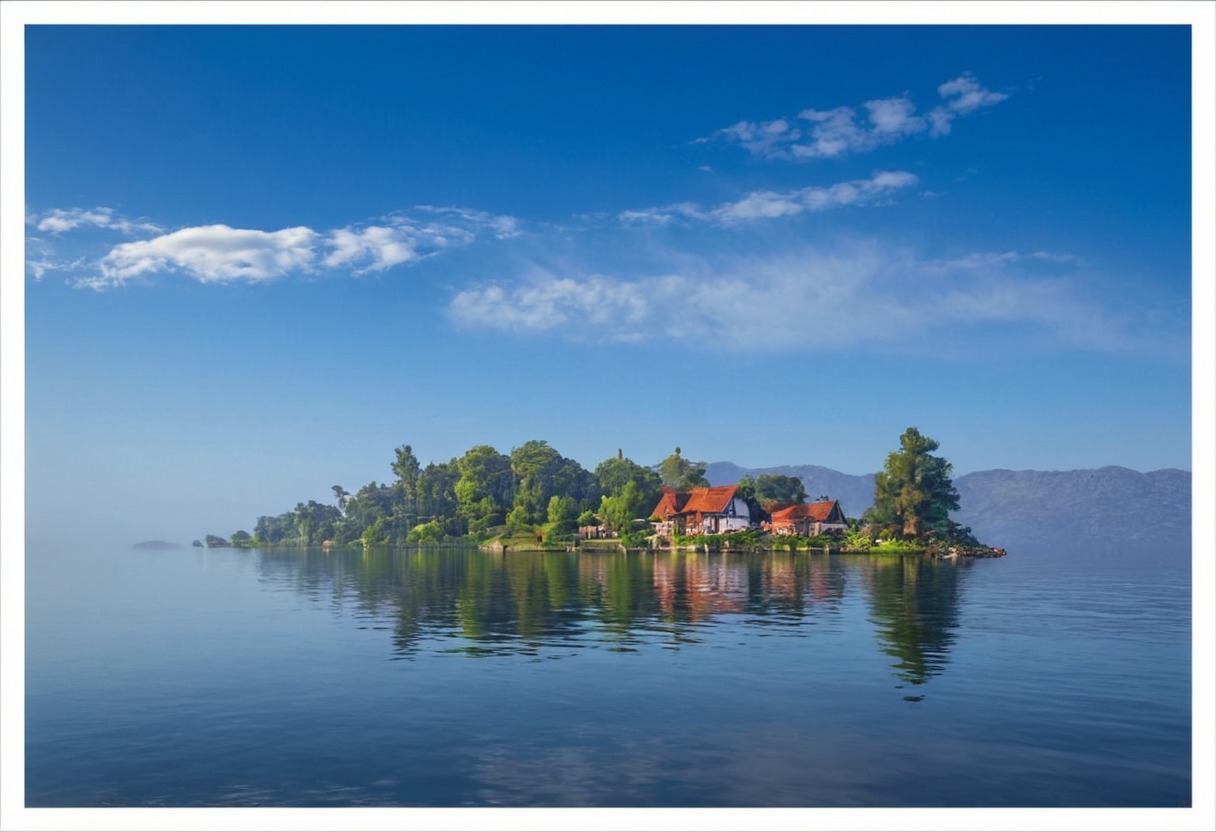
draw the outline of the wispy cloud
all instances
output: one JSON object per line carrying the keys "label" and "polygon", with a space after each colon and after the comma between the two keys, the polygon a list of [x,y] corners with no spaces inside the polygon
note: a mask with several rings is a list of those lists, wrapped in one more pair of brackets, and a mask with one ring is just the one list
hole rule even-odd
{"label": "wispy cloud", "polygon": [[1121,349],[1129,342],[1117,317],[1082,294],[1065,274],[1030,275],[1017,268],[1019,263],[1049,261],[1038,254],[967,255],[951,261],[919,260],[911,256],[884,254],[875,243],[830,251],[808,248],[762,257],[701,262],[678,271],[633,278],[615,278],[599,274],[583,278],[537,270],[515,282],[491,282],[459,292],[450,302],[449,313],[458,325],[576,340],[612,342],[667,341],[710,350],[730,349],[751,352],[836,349],[869,345],[931,344],[964,333],[982,333],[985,338],[1015,327],[1030,327],[1059,342],[1091,349]]}
{"label": "wispy cloud", "polygon": [[705,209],[694,203],[685,202],[662,207],[623,211],[617,217],[626,224],[667,225],[678,219],[715,223],[726,226],[766,219],[795,216],[803,213],[824,211],[847,206],[858,206],[880,203],[890,199],[895,192],[916,185],[919,179],[913,174],[901,171],[877,171],[868,179],[844,182],[825,187],[817,186],[780,192],[766,190],[753,192],[734,202],[723,203],[713,208]]}
{"label": "wispy cloud", "polygon": [[595,275],[578,280],[561,277],[545,271],[536,271],[527,284],[507,288],[493,283],[457,294],[451,303],[450,310],[457,320],[470,325],[510,330],[539,332],[561,327],[593,326],[603,331],[623,326],[627,332],[645,320],[650,313],[652,300],[642,295],[647,287],[639,283],[618,281]]}
{"label": "wispy cloud", "polygon": [[349,267],[357,274],[384,270],[398,265],[412,263],[435,254],[444,249],[467,245],[475,240],[478,227],[493,227],[489,220],[476,219],[472,224],[466,223],[460,225],[432,222],[422,223],[403,215],[394,215],[384,219],[384,223],[360,227],[348,227],[330,232],[325,241],[329,248],[323,263],[330,268]]}
{"label": "wispy cloud", "polygon": [[849,154],[867,152],[917,134],[940,136],[948,134],[955,119],[992,106],[1006,99],[1007,95],[986,89],[969,73],[938,85],[937,91],[942,103],[920,115],[908,94],[866,101],[861,106],[865,114],[850,106],[839,106],[828,110],[804,109],[794,121],[784,117],[762,122],[741,121],[698,141],[703,142],[716,139],[740,145],[754,155],[764,158],[806,160],[838,157]]}
{"label": "wispy cloud", "polygon": [[121,286],[134,279],[175,272],[205,283],[256,282],[279,278],[295,273],[317,273],[324,270],[342,270],[358,275],[413,263],[450,248],[466,246],[482,235],[503,239],[520,234],[515,218],[460,208],[419,206],[415,210],[438,219],[421,219],[399,212],[368,222],[322,232],[303,225],[271,231],[218,224],[188,227],[166,233],[152,223],[133,223],[118,216],[111,208],[56,210],[28,217],[28,223],[55,236],[85,225],[124,233],[151,232],[157,236],[113,245],[101,257],[80,257],[69,262],[57,259],[50,241],[32,237],[26,243],[36,255],[27,260],[27,271],[40,281],[50,270],[76,273],[75,285],[98,290]]}
{"label": "wispy cloud", "polygon": [[418,205],[414,207],[420,211],[455,217],[469,229],[489,231],[498,239],[506,239],[518,236],[522,233],[519,226],[519,222],[515,217],[507,215],[497,215],[462,207],[443,207],[427,205]]}
{"label": "wispy cloud", "polygon": [[121,216],[114,209],[106,207],[98,207],[90,209],[73,208],[69,209],[52,209],[41,215],[27,218],[39,231],[58,234],[74,230],[82,226],[89,226],[118,231],[129,234],[140,232],[149,233],[157,233],[163,230],[160,226],[144,221],[133,221]]}

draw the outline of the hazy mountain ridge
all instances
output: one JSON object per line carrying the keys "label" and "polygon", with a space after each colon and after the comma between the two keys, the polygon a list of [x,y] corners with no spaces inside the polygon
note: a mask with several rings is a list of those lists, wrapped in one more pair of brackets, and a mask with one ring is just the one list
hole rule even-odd
{"label": "hazy mountain ridge", "polygon": [[[1008,548],[1013,553],[1030,549],[1054,551],[1069,547],[1071,540],[1084,540],[1087,546],[1124,551],[1150,546],[1189,551],[1191,536],[1191,471],[1164,469],[1144,473],[1117,466],[1065,471],[1049,471],[993,469],[954,477],[954,482],[960,496],[960,509],[953,518],[972,528],[979,540]],[[795,465],[747,469],[726,461],[708,464],[706,476],[713,485],[732,483],[745,475],[778,474],[801,477],[811,500],[823,494],[839,500],[847,516],[858,517],[873,503],[874,474],[850,475],[817,465]]]}

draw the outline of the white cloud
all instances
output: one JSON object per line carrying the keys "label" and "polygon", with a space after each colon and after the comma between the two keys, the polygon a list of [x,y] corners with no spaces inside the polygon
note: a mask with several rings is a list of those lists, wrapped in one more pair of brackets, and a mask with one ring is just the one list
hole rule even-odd
{"label": "white cloud", "polygon": [[323,262],[328,267],[339,267],[362,262],[367,264],[362,271],[376,271],[419,259],[421,255],[417,252],[415,241],[401,230],[383,226],[371,226],[358,231],[349,228],[332,231],[327,240],[332,249]]}
{"label": "white cloud", "polygon": [[853,152],[867,151],[879,145],[880,141],[877,133],[869,131],[857,124],[855,111],[848,107],[839,107],[829,111],[805,110],[798,117],[811,123],[809,133],[811,141],[802,143],[792,142],[787,149],[796,158],[830,158]]}
{"label": "white cloud", "polygon": [[259,281],[281,276],[309,266],[315,257],[314,244],[318,234],[307,227],[288,228],[273,232],[233,228],[222,224],[183,229],[148,240],[121,244],[103,258],[100,265],[100,279],[87,279],[80,284],[96,288],[122,284],[128,279],[149,273],[181,270],[202,282],[225,282],[237,280]]}
{"label": "white cloud", "polygon": [[402,264],[411,263],[432,255],[445,248],[467,245],[475,239],[475,233],[462,226],[433,223],[420,224],[404,216],[396,215],[388,218],[385,225],[373,225],[360,228],[349,227],[332,231],[325,240],[331,250],[324,259],[324,265],[332,268],[349,267],[357,274],[383,270]]}
{"label": "white cloud", "polygon": [[959,77],[939,85],[938,91],[946,106],[959,114],[968,114],[982,108],[992,106],[1006,99],[1007,95],[990,91],[983,87],[968,72]]}
{"label": "white cloud", "polygon": [[922,115],[917,115],[914,103],[907,95],[867,101],[863,105],[867,115],[862,119],[853,107],[841,106],[826,110],[804,109],[797,118],[807,126],[800,127],[784,118],[761,122],[742,121],[716,132],[712,137],[740,145],[754,155],[762,157],[802,160],[833,158],[855,153],[867,152],[910,136],[924,133],[936,137],[949,134],[953,119],[994,105],[1006,99],[1007,95],[987,90],[970,73],[940,84],[937,91],[943,103]]}
{"label": "white cloud", "polygon": [[[75,285],[99,290],[121,285],[131,279],[156,273],[179,272],[205,283],[267,280],[298,272],[315,272],[318,268],[345,269],[356,275],[413,263],[447,249],[468,245],[481,236],[505,239],[521,235],[518,222],[512,217],[453,207],[418,206],[418,211],[441,216],[441,220],[421,220],[398,212],[369,223],[354,224],[323,233],[304,226],[271,231],[233,228],[224,224],[189,227],[166,233],[153,224],[129,222],[110,209],[53,209],[40,215],[27,213],[27,223],[56,236],[85,225],[133,233],[140,231],[156,233],[153,238],[117,244],[99,259],[81,257],[69,263],[57,260],[49,242],[33,236],[26,243],[39,254],[28,259],[27,270],[38,281],[51,271],[77,272]],[[91,263],[91,274],[79,275]]]}
{"label": "white cloud", "polygon": [[448,311],[457,323],[478,328],[611,342],[670,341],[708,350],[783,351],[792,349],[831,350],[869,344],[934,344],[969,331],[978,335],[963,342],[978,349],[978,337],[991,337],[1008,328],[1031,327],[1058,341],[1095,349],[1118,349],[1127,342],[1118,324],[1097,304],[1081,297],[1067,277],[1057,274],[1034,277],[1011,270],[1013,263],[1044,260],[1040,253],[975,254],[948,261],[922,261],[910,256],[884,254],[874,244],[831,251],[806,248],[778,255],[692,264],[677,272],[625,279],[596,275],[584,278],[539,271],[514,284],[495,282],[462,291],[453,298]]}
{"label": "white cloud", "polygon": [[112,208],[98,207],[91,209],[53,209],[45,213],[40,219],[34,218],[28,220],[40,231],[58,234],[76,229],[81,226],[91,226],[118,231],[129,234],[137,232],[159,233],[162,229],[152,223],[131,221],[117,214]]}
{"label": "white cloud", "polygon": [[565,326],[578,327],[588,325],[602,329],[616,327],[631,328],[646,316],[649,302],[639,294],[640,285],[634,283],[618,282],[596,275],[580,280],[559,277],[542,272],[525,283],[509,289],[493,284],[461,292],[454,297],[450,305],[450,312],[461,323],[482,327],[538,332]]}
{"label": "white cloud", "polygon": [[778,151],[781,147],[802,137],[800,131],[791,129],[790,124],[785,118],[768,122],[758,123],[742,121],[723,129],[717,134],[738,143],[756,155],[769,156]]}
{"label": "white cloud", "polygon": [[889,199],[896,191],[913,186],[919,181],[913,173],[900,171],[876,171],[870,179],[849,181],[825,187],[815,186],[784,192],[756,191],[735,202],[724,203],[710,209],[704,209],[694,203],[679,203],[668,206],[621,212],[617,217],[626,224],[668,225],[678,219],[712,222],[726,226],[759,220],[795,216],[803,213],[824,211],[840,207],[873,204]]}
{"label": "white cloud", "polygon": [[427,205],[416,205],[415,209],[423,211],[451,216],[461,221],[463,228],[475,234],[485,232],[490,233],[498,239],[506,239],[518,236],[522,233],[517,219],[509,215],[497,215],[471,209],[458,207],[442,207]]}
{"label": "white cloud", "polygon": [[924,117],[915,116],[915,106],[908,98],[903,97],[870,101],[865,103],[875,134],[911,134],[923,131],[925,127]]}
{"label": "white cloud", "polygon": [[945,260],[939,259],[926,261],[921,265],[926,273],[945,273],[953,271],[977,272],[982,271],[990,272],[996,269],[1026,263],[1045,263],[1060,266],[1066,265],[1073,266],[1083,265],[1084,261],[1075,255],[1039,251],[1028,253],[1014,251],[1004,252],[976,252]]}

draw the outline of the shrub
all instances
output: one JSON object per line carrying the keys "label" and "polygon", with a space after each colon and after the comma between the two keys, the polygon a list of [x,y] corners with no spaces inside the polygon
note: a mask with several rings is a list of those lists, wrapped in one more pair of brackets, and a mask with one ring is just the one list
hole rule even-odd
{"label": "shrub", "polygon": [[407,538],[408,542],[412,543],[431,542],[441,542],[444,538],[444,531],[442,526],[437,521],[433,520],[426,523],[414,526],[409,532]]}

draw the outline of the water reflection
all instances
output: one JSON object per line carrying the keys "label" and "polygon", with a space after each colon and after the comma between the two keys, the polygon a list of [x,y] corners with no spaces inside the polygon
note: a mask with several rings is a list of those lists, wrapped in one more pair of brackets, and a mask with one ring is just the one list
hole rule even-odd
{"label": "water reflection", "polygon": [[541,647],[609,647],[619,649],[658,639],[671,648],[700,641],[703,628],[730,622],[749,627],[785,628],[805,635],[808,624],[838,621],[849,590],[864,596],[881,650],[896,660],[892,666],[900,681],[919,685],[942,671],[958,625],[962,568],[928,561],[919,557],[870,558],[778,553],[765,555],[530,553],[493,554],[471,549],[440,549],[399,552],[375,549],[367,551],[261,552],[259,562],[261,580],[276,588],[286,587],[315,602],[324,602],[372,627],[391,624],[396,657],[409,659],[421,651],[464,652],[471,655],[536,654]]}
{"label": "water reflection", "polygon": [[[912,685],[922,684],[944,670],[958,624],[960,595],[959,576],[969,565],[969,560],[958,566],[945,565],[917,557],[903,557],[896,559],[875,558],[862,561],[862,581],[868,593],[872,621],[884,653],[896,659],[892,666],[900,679]],[[915,701],[920,697],[904,697]]]}

